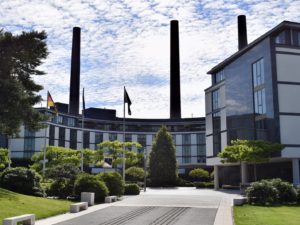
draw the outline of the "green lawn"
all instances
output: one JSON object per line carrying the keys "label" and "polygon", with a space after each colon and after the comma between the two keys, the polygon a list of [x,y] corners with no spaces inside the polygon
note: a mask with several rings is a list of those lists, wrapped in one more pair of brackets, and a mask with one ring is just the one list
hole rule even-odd
{"label": "green lawn", "polygon": [[4,218],[25,214],[30,213],[35,214],[37,219],[45,218],[51,216],[64,213],[68,211],[70,206],[71,202],[63,200],[55,200],[29,196],[15,193],[4,189],[0,189],[0,223],[1,225]]}
{"label": "green lawn", "polygon": [[234,206],[234,220],[236,225],[300,225],[300,206],[270,206],[272,207],[264,206],[257,206],[246,205],[242,206]]}

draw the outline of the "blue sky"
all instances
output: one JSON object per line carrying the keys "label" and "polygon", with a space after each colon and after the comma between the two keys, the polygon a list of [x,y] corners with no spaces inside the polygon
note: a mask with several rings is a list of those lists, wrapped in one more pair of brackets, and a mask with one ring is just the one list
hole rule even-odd
{"label": "blue sky", "polygon": [[[55,101],[68,103],[69,93],[72,28],[76,26],[81,26],[81,87],[85,87],[85,95],[86,107],[95,107],[117,109],[117,116],[122,116],[123,85],[127,90],[132,101],[132,118],[169,118],[169,21],[173,19],[179,19],[180,41],[181,80],[182,117],[197,117],[205,115],[204,89],[210,85],[210,77],[205,73],[218,63],[237,51],[237,32],[236,17],[240,14],[247,15],[248,42],[251,42],[284,20],[300,22],[300,0],[246,0],[242,1],[226,0],[180,0],[176,1],[166,0],[149,0],[145,1],[129,0],[6,0],[0,0],[0,27],[6,31],[17,33],[30,30],[45,30],[49,36],[47,42],[50,53],[41,68],[48,74],[42,77],[35,77],[36,82],[44,86],[44,90],[39,93],[45,98],[48,89]],[[46,102],[41,102],[44,107]]]}

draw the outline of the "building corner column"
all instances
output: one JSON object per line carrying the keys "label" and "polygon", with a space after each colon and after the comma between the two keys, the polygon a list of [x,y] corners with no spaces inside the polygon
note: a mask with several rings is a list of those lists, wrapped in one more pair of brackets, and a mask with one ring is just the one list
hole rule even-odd
{"label": "building corner column", "polygon": [[219,169],[217,165],[214,165],[214,189],[217,190],[219,189],[219,173],[218,169]]}
{"label": "building corner column", "polygon": [[248,183],[248,172],[247,163],[243,162],[241,164],[241,184],[245,184]]}
{"label": "building corner column", "polygon": [[299,158],[295,158],[293,159],[292,160],[293,177],[293,184],[296,186],[300,184],[300,179],[299,164]]}

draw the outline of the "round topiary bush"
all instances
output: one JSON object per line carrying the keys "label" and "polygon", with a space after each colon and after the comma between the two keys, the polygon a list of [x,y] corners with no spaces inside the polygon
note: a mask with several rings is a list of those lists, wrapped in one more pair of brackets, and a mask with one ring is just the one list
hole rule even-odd
{"label": "round topiary bush", "polygon": [[297,189],[297,202],[300,203],[300,186],[298,186]]}
{"label": "round topiary bush", "polygon": [[275,187],[278,191],[278,201],[282,203],[285,203],[296,202],[297,198],[297,194],[296,190],[293,186],[293,185],[287,182],[280,180],[282,179],[276,178],[278,179],[273,179],[269,181],[273,187]]}
{"label": "round topiary bush", "polygon": [[249,203],[260,204],[264,205],[267,204],[273,204],[277,202],[278,198],[278,190],[273,186],[272,186],[270,182],[265,181],[261,181],[259,182],[254,182],[246,189],[246,193],[247,197]]}
{"label": "round topiary bush", "polygon": [[144,177],[144,169],[139,167],[131,167],[127,169],[126,170],[125,172],[126,176],[126,180],[135,181],[142,181]]}
{"label": "round topiary bush", "polygon": [[60,198],[65,198],[73,194],[73,190],[74,184],[70,179],[62,178],[54,181],[50,186],[49,190],[47,191],[47,195],[50,196],[56,196]]}
{"label": "round topiary bush", "polygon": [[126,184],[125,186],[125,190],[124,194],[127,195],[138,195],[140,194],[140,190],[138,185],[136,184]]}
{"label": "round topiary bush", "polygon": [[98,174],[97,176],[100,180],[104,181],[109,191],[109,195],[115,195],[119,196],[123,195],[124,191],[124,182],[122,179],[121,175],[117,172],[113,171],[108,171],[110,172],[106,172]]}
{"label": "round topiary bush", "polygon": [[41,176],[33,170],[27,168],[21,167],[17,167],[15,168],[7,169],[2,172],[0,179],[0,186],[5,189],[24,194],[31,195],[41,196],[42,191],[41,190],[40,186]]}
{"label": "round topiary bush", "polygon": [[194,180],[199,181],[205,181],[209,180],[209,172],[201,168],[197,168],[195,169],[194,169],[189,172],[189,176],[193,178]]}
{"label": "round topiary bush", "polygon": [[79,174],[75,182],[74,189],[74,191],[76,195],[80,195],[82,191],[83,192],[94,192],[95,194],[95,201],[98,202],[104,202],[105,197],[108,195],[109,191],[104,182],[100,181],[96,176],[88,174]]}

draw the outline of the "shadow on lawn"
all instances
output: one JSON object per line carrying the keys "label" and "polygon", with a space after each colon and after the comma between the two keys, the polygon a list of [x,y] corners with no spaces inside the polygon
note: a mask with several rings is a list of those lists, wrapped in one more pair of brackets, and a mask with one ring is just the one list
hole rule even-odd
{"label": "shadow on lawn", "polygon": [[14,193],[8,190],[0,188],[0,199],[6,199],[17,200],[18,199],[18,195],[17,197],[16,193]]}

